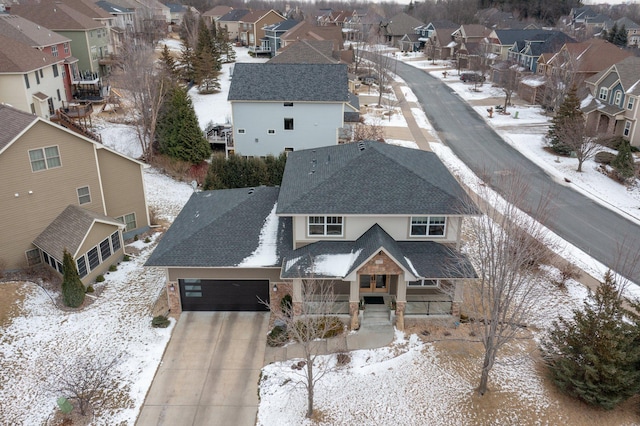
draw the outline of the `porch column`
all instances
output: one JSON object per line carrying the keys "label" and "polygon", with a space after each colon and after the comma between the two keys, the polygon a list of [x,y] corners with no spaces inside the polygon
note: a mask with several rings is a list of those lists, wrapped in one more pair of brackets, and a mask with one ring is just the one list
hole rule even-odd
{"label": "porch column", "polygon": [[179,318],[182,311],[181,305],[181,301],[179,288],[179,284],[176,279],[176,281],[170,281],[167,272],[166,290],[169,312],[170,316],[177,319]]}
{"label": "porch column", "polygon": [[350,317],[351,320],[350,325],[351,330],[355,330],[359,329],[359,288],[358,281],[350,281],[349,307]]}
{"label": "porch column", "polygon": [[454,291],[452,305],[452,311],[451,313],[453,317],[460,318],[460,308],[463,300],[464,282],[463,280],[456,280],[451,282],[454,286]]}
{"label": "porch column", "polygon": [[396,328],[401,331],[404,331],[405,326],[404,321],[404,315],[406,307],[406,297],[407,283],[406,278],[404,274],[400,274],[398,277],[397,291],[396,300]]}
{"label": "porch column", "polygon": [[302,305],[303,301],[302,292],[302,279],[294,279],[292,283],[292,300],[293,312],[294,316],[299,316],[302,312]]}
{"label": "porch column", "polygon": [[609,120],[609,124],[607,130],[607,134],[615,134],[615,129],[617,121],[615,118],[616,117],[610,117]]}

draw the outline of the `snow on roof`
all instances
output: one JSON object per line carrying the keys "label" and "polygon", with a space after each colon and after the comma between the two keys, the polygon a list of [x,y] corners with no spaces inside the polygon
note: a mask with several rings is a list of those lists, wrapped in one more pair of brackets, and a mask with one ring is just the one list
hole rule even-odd
{"label": "snow on roof", "polygon": [[266,219],[260,233],[258,246],[254,252],[237,265],[239,267],[250,267],[273,266],[277,261],[277,235],[279,220],[275,213],[276,212],[277,202],[276,202]]}
{"label": "snow on roof", "polygon": [[411,271],[415,277],[419,277],[420,276],[417,272],[410,259],[405,256],[404,258],[407,263],[409,266],[411,270]]}
{"label": "snow on roof", "polygon": [[452,42],[448,43],[446,47],[450,48],[453,47],[454,47],[458,44],[454,41],[450,41]]}
{"label": "snow on roof", "polygon": [[331,254],[318,256],[314,259],[313,266],[313,273],[320,275],[328,276],[343,277],[347,274],[353,263],[358,257],[361,251],[361,249],[354,252],[343,254]]}
{"label": "snow on roof", "polygon": [[536,76],[537,77],[527,77],[522,79],[521,82],[526,85],[532,87],[538,87],[544,84],[545,83],[545,79],[544,78],[540,78]]}
{"label": "snow on roof", "polygon": [[640,81],[640,80],[638,80],[624,93],[627,94],[633,94],[634,91],[636,87]]}
{"label": "snow on roof", "polygon": [[593,99],[593,97],[590,93],[581,101],[580,108],[584,108],[588,106],[591,102]]}

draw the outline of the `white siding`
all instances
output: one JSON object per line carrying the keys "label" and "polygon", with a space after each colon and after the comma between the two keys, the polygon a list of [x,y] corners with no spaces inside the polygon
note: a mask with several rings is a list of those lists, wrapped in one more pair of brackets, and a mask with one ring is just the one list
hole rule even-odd
{"label": "white siding", "polygon": [[[265,156],[269,154],[278,155],[287,148],[298,150],[338,144],[338,129],[343,126],[343,103],[308,103],[294,102],[292,106],[285,107],[283,102],[245,102],[233,101],[232,106],[235,150],[237,154],[248,156]],[[284,118],[293,118],[294,124],[294,130],[284,130]],[[238,129],[244,129],[245,133],[239,133]],[[269,131],[274,129],[275,133],[270,135]]]}

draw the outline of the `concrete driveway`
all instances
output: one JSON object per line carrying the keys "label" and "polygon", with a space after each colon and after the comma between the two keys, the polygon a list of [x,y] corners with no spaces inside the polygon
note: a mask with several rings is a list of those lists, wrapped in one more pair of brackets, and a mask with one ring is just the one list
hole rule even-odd
{"label": "concrete driveway", "polygon": [[260,312],[184,312],[179,319],[138,418],[137,426],[178,425],[218,425],[251,426],[255,425],[258,403],[258,377],[263,365],[268,324],[268,313]]}

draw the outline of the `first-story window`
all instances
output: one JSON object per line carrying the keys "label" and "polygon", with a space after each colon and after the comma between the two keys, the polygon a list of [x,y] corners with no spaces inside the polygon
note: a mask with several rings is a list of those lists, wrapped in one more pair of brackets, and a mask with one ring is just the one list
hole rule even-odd
{"label": "first-story window", "polygon": [[624,136],[629,136],[631,132],[630,133],[631,127],[632,122],[627,120],[625,123],[623,133]]}
{"label": "first-story window", "polygon": [[284,118],[284,129],[287,130],[293,130],[294,128],[294,119],[292,118]]}
{"label": "first-story window", "polygon": [[137,228],[135,213],[131,213],[126,215],[118,217],[115,219],[126,225],[125,231],[129,231]]}
{"label": "first-story window", "polygon": [[308,219],[308,235],[325,236],[341,236],[343,233],[343,218],[338,216],[310,216]]}
{"label": "first-story window", "polygon": [[42,263],[42,260],[40,254],[40,250],[36,248],[37,249],[32,249],[27,251],[26,254],[28,265],[31,266],[36,265]]}
{"label": "first-story window", "polygon": [[87,268],[86,259],[84,255],[83,255],[76,260],[77,267],[80,278],[82,278],[87,275],[88,271]]}
{"label": "first-story window", "polygon": [[443,216],[419,216],[411,218],[411,236],[444,236],[445,234],[446,218]]}
{"label": "first-story window", "polygon": [[437,285],[437,280],[419,279],[421,280],[414,281],[410,281],[409,280],[408,285],[412,287],[432,287]]}
{"label": "first-story window", "polygon": [[114,253],[118,251],[121,247],[121,245],[120,236],[118,230],[111,235],[111,240],[112,248]]}

